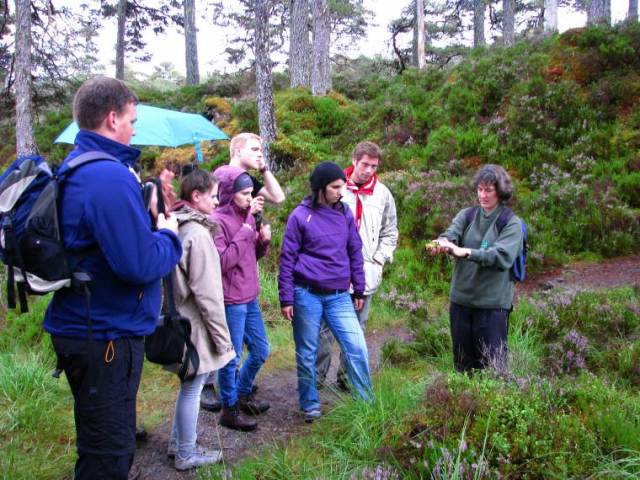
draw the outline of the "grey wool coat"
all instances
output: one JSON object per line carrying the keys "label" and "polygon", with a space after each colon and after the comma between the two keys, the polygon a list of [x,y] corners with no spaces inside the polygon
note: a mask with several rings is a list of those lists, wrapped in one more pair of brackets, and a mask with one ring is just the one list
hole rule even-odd
{"label": "grey wool coat", "polygon": [[[188,204],[184,204],[175,212],[179,225],[179,235],[183,251],[181,259],[172,274],[175,304],[179,313],[191,322],[191,340],[199,356],[200,363],[197,374],[207,373],[224,367],[235,355],[226,320],[222,287],[221,271],[219,255],[213,241],[213,236],[217,229],[217,224],[204,214],[192,208]],[[173,371],[177,371],[177,365],[168,368]]]}

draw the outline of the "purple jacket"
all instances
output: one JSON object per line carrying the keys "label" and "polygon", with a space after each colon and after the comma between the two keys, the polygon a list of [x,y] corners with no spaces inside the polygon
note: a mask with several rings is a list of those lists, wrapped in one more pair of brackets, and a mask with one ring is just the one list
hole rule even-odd
{"label": "purple jacket", "polygon": [[283,240],[278,281],[281,306],[294,305],[294,283],[322,289],[348,289],[352,284],[355,296],[362,296],[365,286],[363,266],[362,245],[353,216],[348,206],[339,202],[333,208],[322,204],[312,208],[310,199],[306,198],[289,216]]}
{"label": "purple jacket", "polygon": [[[217,168],[214,173],[219,182],[219,192],[220,206],[213,212],[212,217],[220,227],[214,239],[215,244],[220,256],[224,298],[225,304],[244,304],[256,299],[259,294],[259,287],[257,265],[257,260],[265,255],[268,251],[270,242],[261,242],[257,233],[255,221],[248,209],[241,209],[233,201],[233,184],[235,180],[245,170],[229,165]],[[251,228],[242,225],[247,223]]]}

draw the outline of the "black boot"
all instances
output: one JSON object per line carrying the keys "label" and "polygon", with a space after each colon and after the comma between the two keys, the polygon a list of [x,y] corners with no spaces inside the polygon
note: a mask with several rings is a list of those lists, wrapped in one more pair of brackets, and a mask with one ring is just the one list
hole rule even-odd
{"label": "black boot", "polygon": [[239,411],[238,404],[228,407],[222,406],[222,412],[219,419],[219,424],[225,427],[236,430],[245,431],[254,431],[257,427],[257,422],[252,418],[246,416]]}
{"label": "black boot", "polygon": [[256,399],[252,393],[250,396],[240,395],[238,403],[240,410],[245,413],[252,415],[258,415],[263,413],[270,409],[270,405],[268,402]]}
{"label": "black boot", "polygon": [[205,385],[201,393],[200,406],[202,409],[213,412],[219,412],[222,407],[220,400],[217,398],[214,386],[212,385]]}

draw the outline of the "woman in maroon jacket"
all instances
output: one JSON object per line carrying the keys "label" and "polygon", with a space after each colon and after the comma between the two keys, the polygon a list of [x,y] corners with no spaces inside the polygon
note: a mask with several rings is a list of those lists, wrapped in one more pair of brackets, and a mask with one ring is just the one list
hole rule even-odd
{"label": "woman in maroon jacket", "polygon": [[[268,253],[271,236],[270,225],[262,225],[258,233],[252,210],[252,194],[253,184],[250,176],[243,169],[225,164],[213,173],[219,182],[219,195],[220,205],[212,215],[221,228],[213,240],[220,256],[226,319],[237,356],[218,372],[222,409],[220,424],[229,428],[246,431],[254,430],[257,425],[255,419],[245,416],[241,412],[254,415],[266,412],[271,405],[252,396],[253,381],[269,354],[269,346],[258,300],[259,290],[257,260]],[[239,364],[244,341],[249,353],[237,376],[236,370]]]}

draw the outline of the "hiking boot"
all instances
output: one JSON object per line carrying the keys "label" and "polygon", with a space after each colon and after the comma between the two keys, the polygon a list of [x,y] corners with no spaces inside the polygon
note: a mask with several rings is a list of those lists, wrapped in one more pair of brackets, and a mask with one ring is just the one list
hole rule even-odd
{"label": "hiking boot", "polygon": [[238,405],[240,410],[245,413],[252,415],[258,415],[263,413],[270,409],[270,405],[268,402],[256,399],[253,394],[249,395],[250,396],[240,395],[239,398]]}
{"label": "hiking boot", "polygon": [[254,431],[257,427],[257,422],[252,418],[248,417],[239,411],[237,402],[235,405],[228,407],[222,406],[222,412],[219,419],[219,424],[225,427],[236,430],[245,431]]}
{"label": "hiking boot", "polygon": [[212,412],[219,412],[222,407],[220,400],[217,398],[214,386],[212,385],[205,385],[202,391],[200,401],[200,407],[205,410]]}
{"label": "hiking boot", "polygon": [[303,413],[304,421],[307,423],[311,423],[322,416],[322,413],[320,409],[311,409],[309,410],[305,410]]}
{"label": "hiking boot", "polygon": [[183,458],[178,455],[175,457],[174,464],[175,469],[179,471],[183,471],[205,465],[219,463],[222,459],[222,451],[213,449],[215,450],[198,451],[194,452],[188,458]]}
{"label": "hiking boot", "polygon": [[350,390],[349,384],[345,377],[341,376],[338,376],[336,382],[336,386],[340,391],[345,392],[349,392]]}
{"label": "hiking boot", "polygon": [[136,442],[146,442],[148,438],[148,432],[146,431],[144,427],[138,426],[137,428],[136,426],[135,436]]}

